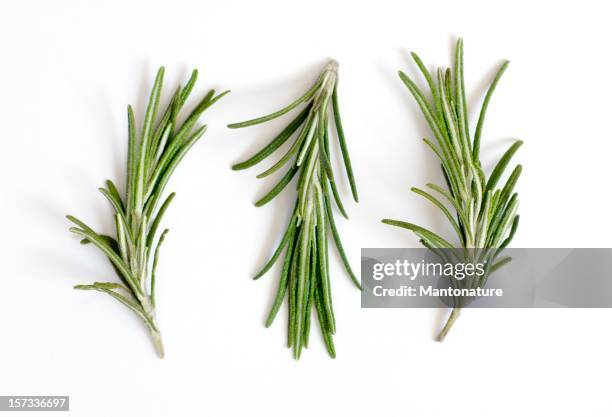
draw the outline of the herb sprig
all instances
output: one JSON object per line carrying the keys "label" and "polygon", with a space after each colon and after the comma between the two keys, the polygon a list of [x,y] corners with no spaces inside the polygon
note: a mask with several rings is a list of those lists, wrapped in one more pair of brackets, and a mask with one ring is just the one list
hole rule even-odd
{"label": "herb sprig", "polygon": [[[512,240],[518,227],[519,219],[517,212],[519,202],[517,193],[513,191],[522,170],[521,164],[515,167],[502,188],[497,186],[512,157],[524,142],[516,140],[499,160],[489,177],[483,170],[480,158],[480,145],[484,121],[492,95],[509,62],[505,61],[498,70],[485,96],[473,137],[469,133],[468,112],[464,85],[463,42],[460,37],[456,44],[454,69],[440,69],[430,75],[417,53],[410,54],[424,77],[430,90],[432,99],[428,101],[425,95],[407,75],[400,70],[399,76],[418,104],[436,140],[422,139],[440,160],[447,188],[431,183],[426,185],[433,193],[417,188],[412,188],[413,192],[424,197],[440,209],[456,233],[461,251],[457,252],[443,250],[456,247],[451,242],[430,230],[414,224],[396,220],[384,219],[383,223],[408,229],[419,237],[423,245],[447,259],[452,254],[458,258],[473,262],[484,262],[487,266],[486,272],[481,278],[461,281],[453,280],[456,285],[476,287],[483,286],[490,275],[511,259],[507,257],[497,259],[502,251]],[[442,341],[459,315],[464,300],[457,298],[451,314],[437,339]]]}
{"label": "herb sprig", "polygon": [[271,257],[254,279],[258,279],[272,267],[286,248],[279,285],[273,305],[266,321],[266,328],[271,325],[286,295],[289,305],[288,346],[293,348],[294,359],[299,359],[303,348],[308,346],[311,310],[315,310],[319,321],[327,351],[332,358],[336,355],[332,337],[336,330],[336,326],[332,304],[327,237],[330,231],[346,270],[355,285],[361,289],[360,283],[351,269],[336,227],[332,207],[332,196],[340,213],[347,218],[347,214],[340,198],[330,160],[329,136],[330,112],[334,115],[334,122],[345,167],[354,200],[359,200],[340,116],[337,93],[338,62],[331,61],[311,88],[302,96],[281,110],[253,120],[228,125],[229,128],[241,128],[267,122],[283,115],[305,103],[305,107],[271,142],[250,158],[233,166],[234,170],[246,169],[260,162],[277,150],[298,131],[297,136],[290,148],[277,162],[256,177],[264,179],[289,163],[289,168],[277,184],[254,205],[261,206],[272,200],[298,175],[297,190],[297,199],[289,224],[279,245]]}
{"label": "herb sprig", "polygon": [[159,236],[155,245],[155,238],[164,214],[175,197],[175,193],[170,193],[159,207],[163,192],[173,172],[190,149],[205,133],[207,125],[195,128],[201,114],[229,91],[216,95],[214,90],[210,90],[182,123],[176,121],[196,82],[198,73],[195,69],[185,86],[177,88],[169,104],[161,113],[161,119],[156,123],[163,83],[164,71],[162,66],[158,71],[150,96],[142,130],[137,134],[133,108],[128,105],[128,150],[126,192],[123,199],[112,180],[106,180],[106,188],[99,189],[114,209],[115,237],[98,233],[74,216],[68,215],[68,219],[76,225],[69,230],[81,237],[81,244],[91,243],[103,252],[112,264],[121,282],[97,282],[85,285],[76,285],[74,289],[98,291],[109,295],[130,309],[143,320],[152,337],[156,351],[161,358],[165,355],[160,331],[156,320],[155,297],[156,269],[160,248],[168,232],[166,228]]}

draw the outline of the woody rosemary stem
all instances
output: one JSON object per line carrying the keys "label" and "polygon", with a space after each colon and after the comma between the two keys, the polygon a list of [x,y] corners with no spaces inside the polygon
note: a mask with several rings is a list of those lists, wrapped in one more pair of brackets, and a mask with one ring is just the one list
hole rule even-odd
{"label": "woody rosemary stem", "polygon": [[164,358],[165,354],[162,340],[158,325],[156,321],[154,308],[151,305],[148,298],[141,301],[145,315],[146,319],[145,323],[151,335],[154,345],[155,349],[157,353],[160,358]]}
{"label": "woody rosemary stem", "polygon": [[153,329],[150,329],[151,336],[157,353],[160,358],[164,358],[165,355],[164,348],[160,332]]}
{"label": "woody rosemary stem", "polygon": [[448,333],[456,320],[459,317],[461,309],[460,307],[454,307],[452,310],[450,315],[447,321],[437,338],[437,341],[442,342],[445,338]]}

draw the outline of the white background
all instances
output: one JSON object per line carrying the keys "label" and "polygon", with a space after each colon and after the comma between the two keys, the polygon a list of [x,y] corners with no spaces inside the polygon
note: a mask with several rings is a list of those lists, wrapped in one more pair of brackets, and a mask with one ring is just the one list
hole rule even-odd
{"label": "white background", "polygon": [[[0,394],[70,395],[72,416],[252,415],[569,416],[610,416],[609,386],[612,312],[604,310],[466,310],[442,345],[432,340],[447,312],[434,310],[361,310],[359,297],[333,255],[333,294],[338,325],[336,360],[328,358],[317,331],[299,363],[293,360],[286,346],[285,309],[270,330],[262,326],[276,286],[278,269],[256,282],[249,279],[273,249],[283,229],[294,197],[292,188],[263,209],[251,205],[273,182],[254,179],[259,168],[234,173],[229,167],[263,145],[287,120],[230,132],[224,125],[276,110],[296,97],[313,81],[330,56],[340,61],[340,102],[362,203],[350,203],[346,180],[340,182],[351,220],[337,220],[351,261],[358,270],[360,247],[417,246],[411,233],[379,223],[386,216],[443,228],[443,220],[430,204],[408,191],[410,186],[440,180],[437,163],[419,139],[429,133],[412,99],[395,74],[399,68],[418,75],[407,53],[417,50],[428,65],[449,65],[456,36],[464,36],[468,100],[473,120],[494,71],[505,57],[512,61],[493,98],[484,132],[483,156],[487,169],[514,137],[526,141],[518,156],[525,168],[519,185],[522,219],[514,247],[611,247],[612,203],[610,196],[611,28],[605,2],[463,1],[409,2],[253,1],[31,2],[4,1],[0,7],[0,89],[2,214],[0,316]],[[80,246],[63,215],[73,213],[106,233],[112,231],[110,208],[96,189],[109,177],[122,186],[127,142],[126,104],[133,103],[140,121],[157,66],[167,66],[166,95],[196,67],[202,72],[194,93],[200,97],[209,87],[233,91],[203,117],[210,129],[178,169],[169,187],[178,194],[164,221],[170,231],[159,264],[158,313],[168,356],[159,361],[143,326],[133,314],[103,294],[72,291],[72,285],[114,278],[112,268],[94,248]]]}

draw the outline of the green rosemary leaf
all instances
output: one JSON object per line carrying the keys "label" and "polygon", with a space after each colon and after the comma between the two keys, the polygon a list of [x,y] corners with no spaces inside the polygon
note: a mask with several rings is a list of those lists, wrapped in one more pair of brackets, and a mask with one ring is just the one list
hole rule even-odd
{"label": "green rosemary leaf", "polygon": [[159,251],[161,246],[165,239],[165,237],[169,231],[169,229],[165,229],[161,234],[158,240],[154,254],[151,276],[150,292],[151,305],[154,309],[156,305],[155,300],[155,294],[156,274],[156,270],[158,261]]}
{"label": "green rosemary leaf", "polygon": [[253,166],[270,155],[286,142],[306,119],[310,110],[310,106],[308,106],[280,133],[267,145],[249,159],[232,166],[232,170],[241,170]]}
{"label": "green rosemary leaf", "polygon": [[450,68],[446,68],[445,72],[442,68],[438,68],[438,74],[440,78],[440,85],[443,86],[445,94],[448,98],[448,105],[455,111],[455,103],[453,98],[452,75]]}
{"label": "green rosemary leaf", "polygon": [[128,244],[127,232],[128,228],[119,214],[115,214],[115,220],[117,236],[118,248],[117,252],[119,253],[124,262],[128,262],[129,258],[129,253],[133,246],[131,240]]}
{"label": "green rosemary leaf", "polygon": [[82,229],[71,227],[70,231],[84,238],[87,238],[90,242],[103,251],[116,268],[120,271],[122,275],[129,284],[131,289],[137,294],[142,294],[142,291],[138,285],[127,264],[123,261],[118,253],[108,244],[106,240],[100,238],[90,228]]}
{"label": "green rosemary leaf", "polygon": [[[457,116],[460,134],[468,149],[470,148],[469,137],[469,131],[465,90],[463,60],[463,41],[460,37],[457,42],[455,60],[455,99],[457,110]],[[472,156],[470,152],[468,156]]]}
{"label": "green rosemary leaf", "polygon": [[151,249],[155,235],[163,217],[168,207],[171,203],[176,195],[176,193],[172,192],[168,196],[164,202],[160,207],[157,214],[150,227],[150,229],[147,235],[146,246]]}
{"label": "green rosemary leaf", "polygon": [[[169,137],[171,136],[174,123],[171,119],[172,115],[172,111],[169,109],[165,114],[153,136],[149,149],[149,153],[147,154],[147,158],[149,170],[148,169],[146,180],[149,181],[153,173],[152,169],[159,160],[162,155]],[[177,91],[170,105],[171,107],[175,107]]]}
{"label": "green rosemary leaf", "polygon": [[424,77],[428,85],[433,98],[434,104],[436,104],[435,108],[440,108],[437,106],[439,103],[439,99],[435,85],[433,79],[424,64],[420,57],[415,52],[411,52],[411,56],[419,69],[421,73]]}
{"label": "green rosemary leaf", "polygon": [[[333,178],[329,178],[326,171],[321,173],[321,181],[324,189],[326,190],[328,181],[332,192],[336,205],[342,216],[348,219],[348,215],[343,205],[337,188],[336,183]],[[323,148],[325,149],[326,155],[329,155],[329,140],[328,127],[326,123],[323,127]]]}
{"label": "green rosemary leaf", "polygon": [[333,176],[333,173],[329,159],[325,151],[321,151],[321,163],[322,171],[321,169],[322,187],[320,188],[326,189],[328,181],[339,210],[344,217],[349,218],[345,213],[345,211],[340,199],[337,188],[334,195],[335,184],[335,180]]}
{"label": "green rosemary leaf", "polygon": [[310,234],[311,238],[309,244],[309,250],[307,255],[305,283],[302,314],[302,331],[300,345],[300,349],[298,352],[298,358],[302,348],[307,346],[308,342],[310,321],[311,312],[310,305],[312,291],[311,290],[315,283],[312,279],[312,267],[316,272],[317,265],[316,258],[317,260],[316,247],[316,221],[314,221],[315,216],[310,226]]}
{"label": "green rosemary leaf", "polygon": [[[230,93],[232,91],[228,90],[224,90],[226,91],[221,92],[205,103],[199,105],[189,117],[192,118],[199,118],[204,111],[205,111],[217,102],[226,95]],[[212,93],[215,90],[211,90]]]}
{"label": "green rosemary leaf", "polygon": [[101,283],[96,283],[93,285],[78,285],[74,286],[74,289],[81,290],[93,290],[101,292],[108,294],[126,306],[133,311],[144,321],[147,326],[155,326],[151,321],[147,319],[144,312],[140,306],[135,302],[130,300],[124,296],[104,286],[100,286]]}
{"label": "green rosemary leaf", "polygon": [[101,288],[110,289],[120,289],[125,291],[129,293],[129,290],[122,285],[117,283],[109,282],[94,282],[94,286]]}
{"label": "green rosemary leaf", "polygon": [[[170,118],[167,124],[173,127],[177,125],[177,119],[181,109],[182,109],[184,103],[182,101],[180,97],[180,92],[183,91],[181,85],[179,84],[176,91],[178,91],[179,96],[174,98],[170,103],[168,110],[170,113]],[[157,153],[162,153],[163,149],[160,145]],[[162,128],[161,124],[158,128]]]}
{"label": "green rosemary leaf", "polygon": [[[164,155],[169,151],[169,159],[173,158],[178,148],[186,142],[188,142],[188,138],[191,131],[203,113],[214,104],[231,91],[227,90],[215,96],[215,90],[211,89],[205,96],[196,106],[186,119],[182,126],[178,130],[175,136],[169,143],[166,150],[164,151]],[[165,170],[166,164],[160,164]]]}
{"label": "green rosemary leaf", "polygon": [[498,71],[485,96],[484,101],[482,106],[477,124],[476,130],[474,138],[473,151],[473,157],[476,161],[479,157],[481,135],[484,122],[489,103],[499,81],[509,65],[509,61],[505,61],[502,65]]}
{"label": "green rosemary leaf", "polygon": [[329,121],[326,119],[324,119],[323,127],[322,132],[323,130],[323,148],[327,154],[328,155],[330,155],[329,134]]}
{"label": "green rosemary leaf", "polygon": [[494,230],[489,241],[489,247],[500,247],[502,237],[507,234],[511,227],[511,223],[513,220],[517,210],[519,201],[516,192],[510,200],[504,212],[503,216],[497,226]]}
{"label": "green rosemary leaf", "polygon": [[184,103],[185,103],[194,87],[198,77],[198,70],[194,69],[188,81],[183,89],[181,90],[179,103],[181,108]]}
{"label": "green rosemary leaf", "polygon": [[[438,69],[436,76],[438,82],[437,87],[437,91],[440,98],[440,109],[437,117],[440,121],[440,124],[444,126],[442,138],[442,142],[439,143],[446,155],[450,160],[454,169],[453,175],[460,177],[464,174],[461,169],[460,152],[457,142],[453,140],[451,128],[447,123],[453,123],[451,111],[454,107],[452,101],[452,97],[449,84],[449,77],[444,78],[442,69]],[[450,113],[451,115],[448,121],[447,117]]]}
{"label": "green rosemary leaf", "polygon": [[480,182],[481,188],[486,189],[486,176],[482,168],[480,161],[473,161],[473,165],[472,166],[474,169],[479,182]]}
{"label": "green rosemary leaf", "polygon": [[[94,282],[94,284],[82,284],[76,285],[72,288],[74,289],[81,290],[98,290],[106,287],[106,285],[99,285],[101,284],[112,284],[120,286],[120,284],[112,283],[106,283]],[[108,285],[108,289],[110,289],[113,287],[110,285]]]}
{"label": "green rosemary leaf", "polygon": [[301,351],[302,345],[303,324],[305,301],[305,296],[307,293],[307,284],[306,282],[310,275],[308,269],[310,262],[309,255],[311,247],[311,235],[313,231],[313,225],[314,221],[312,213],[313,211],[312,202],[307,209],[304,221],[302,225],[303,232],[301,236],[299,248],[299,252],[298,274],[296,278],[296,293],[295,297],[296,303],[294,311],[295,311],[294,337],[293,346],[295,346],[294,353],[294,358],[299,359]]}
{"label": "green rosemary leaf", "polygon": [[[99,238],[106,242],[107,245],[115,252],[119,254],[121,253],[121,248],[120,250],[119,242],[114,238],[108,235],[98,234]],[[130,288],[130,284],[123,275],[122,273],[114,264],[110,259],[108,259],[116,274],[123,284],[129,288]],[[88,238],[84,238],[80,240],[80,244],[88,244],[92,243]],[[132,290],[132,294],[135,298],[136,296]]]}
{"label": "green rosemary leaf", "polygon": [[126,213],[125,212],[125,208],[123,202],[119,193],[114,183],[110,180],[106,180],[106,183],[109,193],[115,201],[118,207],[120,207],[119,213],[120,212]]}
{"label": "green rosemary leaf", "polygon": [[308,294],[304,310],[304,329],[302,338],[303,342],[303,347],[308,348],[309,340],[311,317],[311,309],[317,281],[317,267],[318,263],[317,256],[317,250],[316,239],[312,239],[311,244],[311,249],[309,273]]}
{"label": "green rosemary leaf", "polygon": [[444,249],[448,249],[453,248],[453,245],[438,235],[420,226],[411,223],[395,220],[387,219],[383,219],[382,222],[386,224],[403,228],[411,230],[421,237],[425,239],[437,248]]}
{"label": "green rosemary leaf", "polygon": [[321,77],[306,93],[287,106],[280,110],[265,116],[250,120],[238,123],[229,124],[227,127],[233,129],[237,128],[241,128],[263,123],[272,120],[281,116],[289,112],[301,104],[310,100],[317,92],[321,84],[322,80]]}
{"label": "green rosemary leaf", "polygon": [[280,243],[270,259],[264,266],[252,279],[256,280],[263,276],[274,264],[281,254],[286,245],[293,239],[295,233],[296,227],[296,222],[297,218],[294,213],[292,217],[288,227]]}
{"label": "green rosemary leaf", "polygon": [[[197,120],[198,119],[190,119],[192,120],[187,120],[180,130],[169,142],[167,140],[166,146],[162,149],[156,164],[155,168],[150,175],[148,180],[145,200],[148,199],[153,191],[157,182],[174,158],[179,151],[181,146],[184,145],[186,138],[191,131]],[[205,129],[207,128],[203,127],[201,128]]]}
{"label": "green rosemary leaf", "polygon": [[[437,185],[436,184],[428,183],[426,186],[436,191],[445,197],[453,206],[460,221],[460,224],[464,227],[469,224],[469,220],[464,212],[463,208],[459,204],[456,199],[452,197],[449,193]],[[471,237],[471,232],[469,234]]]}
{"label": "green rosemary leaf", "polygon": [[135,119],[132,107],[128,105],[128,145],[127,176],[127,195],[126,200],[128,217],[130,216],[136,203],[135,199],[136,181],[136,158],[137,144],[135,123]]}
{"label": "green rosemary leaf", "polygon": [[326,233],[326,222],[324,205],[322,196],[320,190],[317,190],[316,205],[317,225],[319,225],[317,229],[317,245],[323,249],[320,254],[319,259],[319,272],[321,280],[321,287],[323,307],[327,320],[328,329],[331,334],[335,334],[335,323],[331,295],[331,285],[329,275],[329,259],[327,247],[328,247]]}
{"label": "green rosemary leaf", "polygon": [[149,170],[148,167],[147,154],[152,134],[154,121],[159,103],[163,83],[164,69],[162,66],[158,71],[150,97],[147,109],[142,133],[141,142],[138,150],[139,156],[139,160],[136,172],[136,201],[137,215],[142,214],[137,210],[142,206],[143,202],[144,189],[146,185],[146,178]]}
{"label": "green rosemary leaf", "polygon": [[260,179],[264,178],[274,173],[288,162],[292,157],[296,155],[299,149],[300,149],[307,138],[308,134],[307,130],[309,125],[309,121],[307,119],[306,125],[302,130],[298,138],[286,153],[272,166],[268,169],[261,173],[255,177]]}
{"label": "green rosemary leaf", "polygon": [[361,284],[355,275],[351,267],[345,252],[341,241],[340,236],[336,227],[332,209],[329,202],[329,198],[326,194],[323,199],[325,204],[326,214],[326,218],[329,224],[335,244],[343,264],[347,273],[348,273],[351,280],[360,291],[362,290]]}
{"label": "green rosemary leaf", "polygon": [[459,187],[455,180],[455,176],[451,176],[452,180],[448,177],[448,172],[453,172],[445,155],[443,155],[441,150],[435,145],[430,141],[425,138],[423,140],[432,151],[437,155],[441,162],[442,168],[443,173],[445,174],[445,178],[448,184],[450,190],[455,194],[459,194]]}
{"label": "green rosemary leaf", "polygon": [[341,214],[344,218],[348,219],[348,215],[342,203],[335,181],[334,181],[326,175],[325,176],[328,181],[337,207]]}
{"label": "green rosemary leaf", "polygon": [[[168,140],[171,136],[172,131],[173,127],[173,123],[168,123],[163,131],[158,143],[156,145],[154,151],[153,149],[154,155],[154,159],[156,163],[159,161],[164,154],[165,147]],[[151,172],[148,178],[148,182],[150,182],[153,172]]]}
{"label": "green rosemary leaf", "polygon": [[403,72],[399,71],[398,73],[400,78],[402,81],[412,94],[423,113],[425,117],[437,140],[440,141],[442,140],[442,134],[441,134],[437,119],[434,115],[433,111],[427,102],[423,94],[413,81]]}
{"label": "green rosemary leaf", "polygon": [[[358,194],[351,163],[350,157],[346,143],[342,122],[341,120],[337,94],[337,85],[335,85],[332,96],[332,100],[334,119],[340,147],[346,171],[354,201],[358,203]],[[327,146],[325,150],[329,153]],[[343,215],[348,218],[344,213]]]}
{"label": "green rosemary leaf", "polygon": [[[118,242],[113,237],[106,235],[102,234],[98,234],[98,237],[106,241],[107,244],[116,252],[118,252]],[[79,242],[82,244],[90,244],[91,242],[88,238],[84,238]]]}
{"label": "green rosemary leaf", "polygon": [[[325,313],[323,298],[322,294],[323,292],[320,284],[315,291],[315,297],[314,299],[318,318],[321,325],[321,330],[324,342],[330,357],[335,358],[336,354],[334,345],[332,337],[333,333],[329,330],[329,326],[328,319]],[[321,278],[319,278],[319,285],[321,281]]]}
{"label": "green rosemary leaf", "polygon": [[518,228],[520,217],[520,215],[516,214],[513,219],[508,237],[501,243],[499,247],[495,252],[493,257],[494,259],[498,257],[509,244],[511,243]]}
{"label": "green rosemary leaf", "polygon": [[298,182],[297,192],[298,196],[298,218],[305,218],[307,206],[313,201],[309,198],[309,194],[313,191],[310,187],[316,180],[315,175],[316,175],[317,159],[316,157],[319,146],[318,142],[312,142],[312,152],[309,153],[308,161],[302,169],[300,178]]}
{"label": "green rosemary leaf", "polygon": [[313,88],[289,106],[271,115],[245,122],[228,125],[233,128],[248,126],[276,118],[303,103],[305,107],[278,136],[248,160],[235,165],[232,169],[243,169],[254,165],[269,156],[299,130],[290,147],[272,166],[256,177],[261,178],[270,175],[291,161],[291,166],[279,181],[256,205],[260,206],[270,201],[283,190],[295,175],[299,176],[296,187],[297,198],[292,220],[278,246],[267,263],[256,276],[257,279],[271,268],[287,246],[279,283],[272,307],[266,321],[266,327],[271,325],[285,296],[288,300],[288,322],[287,345],[293,349],[293,357],[298,360],[304,348],[308,346],[312,309],[316,310],[326,347],[331,356],[335,357],[332,335],[335,331],[335,321],[331,296],[328,247],[328,233],[330,229],[347,272],[358,287],[359,284],[350,267],[333,220],[331,202],[327,189],[328,181],[341,213],[346,216],[346,212],[341,202],[330,160],[328,127],[330,117],[336,118],[336,129],[352,191],[356,200],[357,194],[337,102],[337,62],[332,60],[324,70]]}
{"label": "green rosemary leaf", "polygon": [[448,263],[452,262],[452,260],[450,257],[446,255],[445,251],[441,250],[433,245],[427,240],[421,237],[420,242],[421,244],[439,257],[443,262]]}
{"label": "green rosemary leaf", "polygon": [[119,215],[124,216],[124,213],[122,205],[120,200],[117,200],[115,195],[114,195],[109,191],[104,188],[100,187],[98,190],[104,195],[113,207],[115,209],[116,213],[121,214]]}
{"label": "green rosemary leaf", "polygon": [[501,259],[491,266],[489,270],[487,275],[490,276],[495,272],[508,263],[512,261],[512,258],[508,256]]}
{"label": "green rosemary leaf", "polygon": [[[95,231],[82,221],[71,215],[66,215],[66,218],[73,223],[77,225],[79,230],[86,232],[94,236],[98,237],[101,235],[98,235]],[[108,246],[109,242],[107,239],[106,239],[100,239],[103,240]],[[116,244],[116,240],[112,238],[107,236],[109,238]],[[116,252],[115,248],[113,248],[113,251]]]}
{"label": "green rosemary leaf", "polygon": [[322,125],[322,123],[318,123],[322,120],[320,112],[316,112],[308,124],[308,130],[304,141],[302,145],[296,161],[296,165],[300,166],[303,162],[307,155],[311,154],[310,150],[315,146],[315,142],[317,142],[320,134],[320,128]]}
{"label": "green rosemary leaf", "polygon": [[293,257],[294,241],[296,235],[294,234],[288,242],[288,247],[283,264],[283,268],[279,282],[279,286],[271,309],[266,320],[265,326],[270,327],[273,322],[280,307],[287,291],[290,272],[291,262]]}
{"label": "green rosemary leaf", "polygon": [[306,262],[304,266],[304,278],[301,302],[302,302],[302,306],[300,310],[302,314],[299,318],[300,322],[300,329],[299,334],[296,335],[298,346],[296,350],[294,350],[294,358],[299,359],[306,342],[305,342],[304,338],[306,334],[306,323],[309,310],[307,309],[310,293],[310,282],[311,274],[310,270],[312,253],[313,240],[311,238],[309,241],[308,253],[306,256]]}
{"label": "green rosemary leaf", "polygon": [[162,172],[153,192],[146,202],[145,207],[145,213],[149,218],[154,211],[163,191],[173,172],[193,145],[201,138],[207,129],[207,125],[203,125],[178,151],[174,158],[169,163],[165,170]]}
{"label": "green rosemary leaf", "polygon": [[[462,161],[464,164],[468,160],[466,154],[467,150],[464,141],[460,139],[457,123],[453,112],[451,95],[446,90],[450,90],[450,86],[444,89],[441,89],[441,97],[443,113],[443,116],[446,123],[448,133],[449,153],[454,159],[456,164],[460,165]],[[438,71],[438,83],[440,84],[444,83],[441,68]],[[464,174],[460,169],[459,174],[461,182],[465,183],[465,178]]]}
{"label": "green rosemary leaf", "polygon": [[270,201],[280,193],[291,181],[300,168],[297,166],[292,166],[287,172],[271,190],[259,200],[255,204],[256,208],[264,205]]}
{"label": "green rosemary leaf", "polygon": [[289,315],[288,347],[294,346],[296,321],[296,317],[298,313],[296,308],[297,298],[297,281],[300,250],[300,243],[302,239],[302,235],[305,233],[304,228],[301,227],[299,232],[296,236],[294,246],[295,244],[291,262],[288,286],[289,293],[288,297]]}
{"label": "green rosemary leaf", "polygon": [[509,177],[506,183],[501,191],[498,204],[505,204],[512,192],[522,172],[522,165],[518,164],[515,168]]}
{"label": "green rosemary leaf", "polygon": [[497,207],[491,220],[490,229],[490,233],[487,242],[489,247],[490,247],[494,237],[493,235],[495,234],[503,219],[510,205],[512,205],[518,197],[517,193],[514,193],[507,202],[505,201],[498,203],[498,207]]}
{"label": "green rosemary leaf", "polygon": [[504,154],[495,167],[490,176],[486,186],[486,190],[493,190],[510,161],[511,158],[522,145],[523,141],[520,140],[513,143],[513,144]]}
{"label": "green rosemary leaf", "polygon": [[[174,120],[173,116],[177,107],[177,102],[179,99],[181,89],[179,85],[175,91],[170,103],[159,122],[157,127],[154,132],[151,139],[147,155],[148,167],[150,167],[152,159],[156,161],[158,160],[158,156],[165,145],[164,143],[167,139],[174,124]],[[146,174],[150,175],[150,171]]]}
{"label": "green rosemary leaf", "polygon": [[436,198],[432,195],[423,190],[414,187],[410,189],[417,194],[423,196],[439,208],[447,218],[457,233],[458,237],[462,235],[459,225],[454,218],[450,212],[443,203],[442,203]]}
{"label": "green rosemary leaf", "polygon": [[180,128],[178,130],[174,136],[172,141],[167,145],[167,149],[164,153],[168,152],[172,155],[172,151],[182,144],[184,140],[188,137],[196,123],[200,115],[207,105],[214,97],[216,90],[212,89],[202,98]]}
{"label": "green rosemary leaf", "polygon": [[153,88],[150,95],[149,102],[146,112],[144,124],[142,132],[141,146],[140,148],[141,158],[143,158],[154,129],[153,124],[155,120],[160,99],[163,83],[163,79],[165,70],[164,67],[160,67],[156,76]]}

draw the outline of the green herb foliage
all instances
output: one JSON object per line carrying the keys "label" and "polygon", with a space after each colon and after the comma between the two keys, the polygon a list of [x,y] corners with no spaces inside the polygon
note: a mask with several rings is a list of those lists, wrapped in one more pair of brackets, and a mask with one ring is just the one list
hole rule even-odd
{"label": "green herb foliage", "polygon": [[269,270],[286,249],[277,293],[266,323],[267,328],[271,325],[286,295],[289,305],[288,346],[293,348],[294,359],[299,359],[303,347],[308,347],[311,315],[311,310],[315,310],[329,355],[335,358],[335,350],[332,338],[336,328],[332,304],[327,235],[331,234],[347,272],[356,286],[360,285],[349,264],[336,228],[332,207],[332,197],[342,216],[348,217],[340,198],[330,160],[329,133],[330,127],[329,117],[332,112],[346,172],[354,200],[359,201],[339,112],[337,93],[337,61],[331,61],[314,84],[305,94],[286,107],[269,115],[241,123],[229,124],[229,128],[240,128],[259,124],[279,117],[305,103],[303,110],[268,144],[249,159],[233,166],[234,170],[246,169],[260,162],[277,150],[297,132],[293,143],[286,152],[277,162],[256,177],[263,178],[288,165],[286,172],[280,180],[265,196],[255,203],[256,207],[264,205],[276,196],[298,175],[297,188],[297,201],[287,228],[279,245],[270,259],[254,279],[259,278]]}
{"label": "green herb foliage", "polygon": [[[447,188],[434,184],[427,184],[427,190],[412,187],[412,191],[424,197],[441,210],[455,232],[461,249],[458,258],[474,261],[485,261],[488,266],[487,273],[480,280],[466,280],[462,285],[481,286],[494,271],[509,261],[508,257],[497,259],[501,252],[511,241],[517,229],[519,221],[518,208],[518,194],[513,191],[522,170],[521,164],[515,167],[501,189],[497,186],[511,159],[523,142],[518,140],[513,143],[497,163],[491,174],[487,176],[483,170],[480,158],[480,145],[483,126],[489,103],[500,78],[507,68],[508,62],[504,62],[497,72],[485,96],[474,134],[470,135],[464,82],[463,41],[459,39],[456,45],[454,69],[442,69],[430,74],[417,54],[412,53],[412,57],[425,79],[430,90],[431,101],[425,95],[407,75],[400,71],[399,76],[418,104],[435,138],[435,142],[423,139],[440,161]],[[385,219],[384,223],[409,229],[419,237],[423,245],[443,255],[449,252],[439,250],[456,247],[450,241],[423,227],[407,222]],[[456,300],[453,310],[438,339],[443,340],[459,314],[462,300]]]}
{"label": "green herb foliage", "polygon": [[184,87],[178,87],[168,105],[163,111],[159,112],[164,73],[164,68],[160,67],[150,97],[141,133],[137,133],[132,107],[128,105],[128,150],[126,192],[123,198],[112,181],[106,180],[106,188],[99,189],[114,209],[115,237],[98,233],[74,216],[66,217],[76,225],[69,230],[81,237],[81,243],[86,244],[90,243],[99,248],[112,264],[121,282],[96,282],[86,285],[76,285],[74,289],[98,291],[109,295],[130,309],[143,320],[151,335],[158,355],[163,358],[164,351],[160,332],[156,321],[155,306],[155,273],[160,247],[168,231],[161,232],[155,245],[155,239],[164,214],[175,196],[173,192],[162,201],[162,194],[173,172],[189,150],[204,134],[207,125],[195,128],[202,113],[228,92],[216,95],[214,90],[209,91],[183,122],[177,122],[178,117],[196,82],[197,74],[195,69]]}

